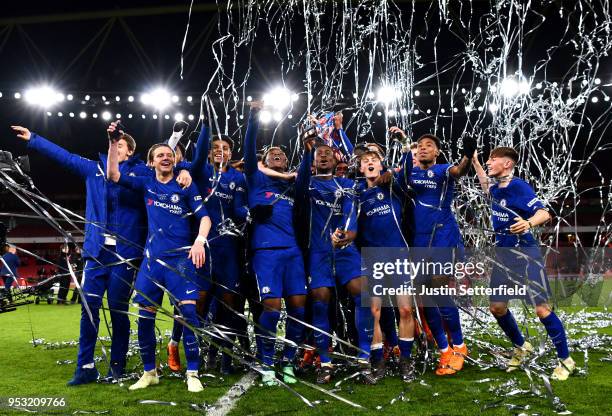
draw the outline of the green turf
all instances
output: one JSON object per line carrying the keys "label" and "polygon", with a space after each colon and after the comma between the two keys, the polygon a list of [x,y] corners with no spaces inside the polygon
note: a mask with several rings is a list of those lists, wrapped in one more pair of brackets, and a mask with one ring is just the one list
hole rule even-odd
{"label": "green turf", "polygon": [[[113,415],[163,415],[196,414],[189,407],[190,403],[211,404],[227,390],[239,377],[235,376],[223,381],[213,380],[205,391],[199,394],[188,393],[183,382],[177,379],[162,379],[160,385],[143,391],[131,392],[124,386],[98,384],[69,388],[64,384],[72,375],[75,365],[57,365],[57,360],[76,359],[76,347],[49,350],[31,345],[32,334],[49,342],[76,339],[78,335],[79,305],[58,306],[45,304],[19,307],[18,311],[0,314],[0,344],[2,353],[0,363],[0,395],[5,399],[9,397],[65,397],[68,409],[48,411],[47,414],[70,414],[77,410],[98,411],[107,410]],[[280,388],[253,387],[241,398],[232,414],[265,414],[284,413],[304,415],[329,414],[381,414],[458,415],[465,414],[504,415],[521,413],[498,407],[481,411],[481,405],[495,401],[496,396],[488,392],[489,384],[475,382],[484,378],[494,379],[497,384],[516,376],[521,382],[521,389],[528,386],[524,373],[510,376],[496,369],[484,371],[468,365],[460,375],[443,379],[435,377],[429,371],[424,378],[425,386],[415,383],[407,385],[397,379],[387,378],[377,386],[366,386],[350,383],[344,384],[338,394],[368,409],[359,411],[302,385],[295,389],[311,400],[324,400],[313,409],[309,409],[292,393]],[[610,363],[600,361],[603,353],[591,352],[588,377],[574,377],[566,383],[553,382],[554,391],[575,415],[609,415]],[[545,399],[520,396],[504,402],[531,406],[525,413],[554,414]],[[176,407],[136,404],[143,399],[178,402]],[[389,404],[393,398],[398,397],[404,389],[407,400]],[[129,366],[138,366],[139,358],[132,357]],[[574,355],[580,367],[583,363],[582,354]],[[0,408],[0,414],[17,414],[22,412],[13,412]],[[612,330],[609,326],[599,331],[612,335]],[[162,331],[169,328],[169,322],[159,324]],[[104,372],[107,366],[99,365]],[[382,405],[382,411],[375,408]]]}

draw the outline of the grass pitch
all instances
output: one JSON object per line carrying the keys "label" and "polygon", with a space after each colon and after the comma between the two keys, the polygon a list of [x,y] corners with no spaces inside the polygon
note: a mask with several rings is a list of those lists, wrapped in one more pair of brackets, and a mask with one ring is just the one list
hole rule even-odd
{"label": "grass pitch", "polygon": [[[57,364],[63,360],[76,360],[76,346],[48,349],[43,346],[32,347],[32,338],[43,338],[50,343],[78,339],[80,305],[40,305],[20,306],[17,311],[0,314],[0,388],[2,399],[0,414],[19,414],[24,412],[5,407],[9,397],[50,397],[65,398],[67,407],[59,409],[37,409],[39,414],[72,414],[77,411],[98,412],[106,411],[111,415],[169,415],[198,414],[190,405],[209,406],[226,393],[233,383],[240,379],[240,375],[224,378],[202,378],[208,385],[204,392],[197,394],[188,393],[181,379],[164,377],[158,386],[135,392],[127,391],[128,383],[122,385],[94,384],[70,388],[64,385],[74,372],[74,364]],[[395,378],[388,377],[376,386],[365,386],[349,382],[343,384],[337,394],[363,406],[365,410],[356,409],[304,385],[296,385],[295,390],[312,401],[321,401],[313,408],[307,407],[298,397],[281,387],[265,388],[256,384],[240,398],[231,414],[238,415],[248,414],[257,415],[281,414],[304,415],[357,414],[414,415],[461,415],[556,414],[546,398],[522,395],[505,398],[489,391],[490,387],[516,378],[519,389],[527,389],[529,385],[526,375],[517,371],[511,375],[497,369],[482,370],[467,363],[465,368],[459,375],[439,379],[429,370],[421,382],[406,384]],[[566,383],[552,382],[554,392],[575,415],[609,415],[609,396],[612,385],[610,361],[602,361],[607,353],[590,350],[588,377],[571,377]],[[157,404],[140,404],[140,400],[174,401],[176,406]],[[612,335],[612,322],[594,330],[601,334]],[[578,366],[583,366],[584,358],[582,352],[573,351]],[[139,369],[139,356],[132,356],[128,367]],[[158,325],[163,334],[172,324],[165,320]],[[103,376],[107,369],[103,362],[97,365]],[[502,398],[501,406],[484,408]],[[108,336],[103,322],[100,337]],[[306,375],[306,381],[314,382],[313,375]],[[403,393],[404,400],[394,400]],[[521,405],[511,410],[508,405]],[[132,329],[137,328],[133,317]],[[165,359],[165,350],[160,357]]]}

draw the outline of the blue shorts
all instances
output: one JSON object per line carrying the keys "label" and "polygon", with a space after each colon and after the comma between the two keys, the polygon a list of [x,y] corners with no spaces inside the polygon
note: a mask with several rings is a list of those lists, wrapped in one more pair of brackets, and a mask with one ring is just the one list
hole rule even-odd
{"label": "blue shorts", "polygon": [[451,226],[445,226],[437,228],[432,238],[432,232],[422,233],[416,233],[414,234],[412,247],[464,247],[463,241],[459,229],[455,225]]}
{"label": "blue shorts", "polygon": [[211,267],[210,274],[217,287],[218,293],[222,293],[227,292],[231,293],[239,291],[239,255],[236,245],[210,245],[211,255],[209,265]]}
{"label": "blue shorts", "polygon": [[352,280],[365,275],[361,268],[361,257],[355,246],[351,245],[343,249],[322,251],[310,251],[308,260],[309,284],[310,289],[314,289],[324,287],[334,287],[336,283],[336,279],[341,286],[344,286]]}
{"label": "blue shorts", "polygon": [[296,247],[276,249],[260,249],[254,251],[252,262],[259,290],[260,300],[271,298],[280,298],[298,295],[305,295],[307,291],[303,260],[301,251]]}
{"label": "blue shorts", "polygon": [[529,304],[536,305],[548,302],[550,291],[550,287],[547,275],[545,269],[544,261],[537,247],[522,248],[518,247],[514,249],[504,249],[498,248],[491,274],[490,288],[499,288],[505,285],[510,288],[517,287],[526,287],[526,295],[511,295],[506,293],[490,295],[489,300],[492,302],[507,302],[511,299],[523,299]]}
{"label": "blue shorts", "polygon": [[164,289],[169,292],[173,302],[179,302],[187,300],[197,300],[201,289],[198,285],[199,280],[194,266],[191,260],[183,256],[169,256],[156,259],[146,259],[144,260],[136,278],[134,302],[142,306],[157,306],[161,305],[164,293]]}

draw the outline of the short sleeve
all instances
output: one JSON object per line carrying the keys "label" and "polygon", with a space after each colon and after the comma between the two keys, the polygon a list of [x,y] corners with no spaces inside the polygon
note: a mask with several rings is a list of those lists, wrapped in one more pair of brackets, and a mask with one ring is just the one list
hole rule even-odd
{"label": "short sleeve", "polygon": [[532,214],[541,209],[546,209],[546,204],[538,198],[533,189],[530,185],[520,180],[518,189],[520,194],[517,199],[517,202],[521,208],[528,212],[532,213]]}
{"label": "short sleeve", "polygon": [[197,187],[192,184],[187,188],[185,190],[188,201],[187,201],[191,211],[198,220],[200,220],[209,215],[204,204],[202,197],[197,190]]}

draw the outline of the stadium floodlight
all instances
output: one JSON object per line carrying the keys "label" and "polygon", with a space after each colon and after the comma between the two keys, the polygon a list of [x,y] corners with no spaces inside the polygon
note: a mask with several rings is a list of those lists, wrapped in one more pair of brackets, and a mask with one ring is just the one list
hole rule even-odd
{"label": "stadium floodlight", "polygon": [[108,111],[104,111],[101,116],[103,120],[107,121],[111,119],[111,113]]}
{"label": "stadium floodlight", "polygon": [[31,105],[39,106],[45,108],[51,107],[58,102],[64,99],[64,95],[58,92],[50,86],[44,85],[43,86],[33,87],[26,91],[24,97],[27,103]]}
{"label": "stadium floodlight", "polygon": [[265,106],[273,108],[277,110],[283,110],[291,104],[292,100],[292,93],[286,88],[279,87],[274,89],[268,93],[264,94],[263,99]]}
{"label": "stadium floodlight", "polygon": [[388,86],[383,86],[379,88],[376,95],[377,101],[386,105],[390,104],[391,102],[400,97],[400,95],[398,91],[392,87],[387,85]]}
{"label": "stadium floodlight", "polygon": [[85,119],[87,117],[87,113],[85,111],[81,111],[79,114],[79,116],[81,119]]}
{"label": "stadium floodlight", "polygon": [[529,93],[530,87],[529,82],[524,79],[519,80],[521,81],[516,81],[516,79],[510,77],[504,79],[501,83],[500,87],[500,91],[504,97],[509,98],[518,95],[524,95]]}
{"label": "stadium floodlight", "polygon": [[171,95],[168,91],[163,88],[157,88],[141,95],[141,102],[146,105],[156,108],[158,110],[162,110],[170,105],[172,100]]}
{"label": "stadium floodlight", "polygon": [[184,119],[184,115],[182,113],[178,112],[174,114],[174,120],[177,121],[183,121]]}
{"label": "stadium floodlight", "polygon": [[128,95],[128,100],[129,102],[133,102],[134,100],[134,98],[131,94],[129,97]]}
{"label": "stadium floodlight", "polygon": [[192,114],[189,114],[188,118],[191,122],[192,121],[195,119],[195,116]]}
{"label": "stadium floodlight", "polygon": [[275,112],[273,116],[274,121],[278,122],[281,121],[282,117],[283,117],[281,112]]}
{"label": "stadium floodlight", "polygon": [[261,111],[259,115],[260,121],[265,124],[269,123],[271,121],[272,117],[271,113],[268,111],[264,111],[266,110],[262,111]]}
{"label": "stadium floodlight", "polygon": [[488,107],[490,112],[494,114],[495,113],[496,113],[498,109],[498,105],[495,103],[490,103]]}

